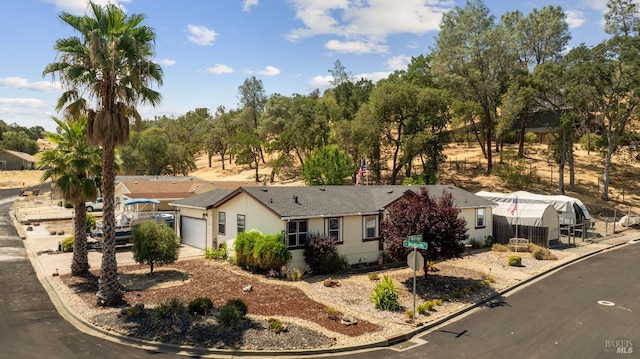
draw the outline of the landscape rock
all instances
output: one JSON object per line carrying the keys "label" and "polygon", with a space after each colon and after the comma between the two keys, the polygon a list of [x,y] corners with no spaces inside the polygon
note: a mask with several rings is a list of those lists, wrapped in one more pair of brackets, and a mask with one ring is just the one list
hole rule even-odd
{"label": "landscape rock", "polygon": [[248,285],[243,288],[243,292],[251,292],[253,289],[254,288],[250,285]]}
{"label": "landscape rock", "polygon": [[346,326],[349,326],[357,324],[358,322],[356,318],[350,315],[346,315],[346,313],[342,318],[340,323]]}

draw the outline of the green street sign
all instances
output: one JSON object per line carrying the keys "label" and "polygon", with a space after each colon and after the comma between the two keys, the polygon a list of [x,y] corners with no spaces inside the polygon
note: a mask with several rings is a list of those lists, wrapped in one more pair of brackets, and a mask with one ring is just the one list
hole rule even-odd
{"label": "green street sign", "polygon": [[408,248],[413,248],[425,250],[428,248],[428,243],[426,242],[413,242],[409,240],[404,240],[403,243],[403,247]]}
{"label": "green street sign", "polygon": [[420,249],[425,250],[428,248],[428,243],[426,242],[420,242],[416,243],[416,248]]}

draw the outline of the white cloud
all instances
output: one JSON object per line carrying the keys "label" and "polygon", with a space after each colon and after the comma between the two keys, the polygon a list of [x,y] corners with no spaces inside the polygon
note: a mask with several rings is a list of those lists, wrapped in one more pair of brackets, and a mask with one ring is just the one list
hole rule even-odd
{"label": "white cloud", "polygon": [[245,12],[249,12],[251,11],[251,7],[256,6],[259,4],[259,0],[244,0],[243,3],[243,11]]}
{"label": "white cloud", "polygon": [[203,46],[208,46],[212,45],[217,35],[215,31],[202,26],[188,24],[190,25],[187,25],[189,34],[188,39],[193,43]]}
{"label": "white cloud", "polygon": [[175,65],[176,61],[175,60],[167,59],[159,59],[155,61],[163,66],[171,66]]}
{"label": "white cloud", "polygon": [[567,10],[565,11],[566,17],[566,21],[569,26],[569,28],[577,28],[583,25],[585,21],[585,19],[584,15],[581,11],[571,10]]}
{"label": "white cloud", "polygon": [[443,12],[451,8],[454,3],[450,0],[372,0],[368,1],[352,0],[328,0],[324,1],[308,0],[292,0],[296,15],[303,23],[304,27],[291,30],[287,37],[291,41],[297,41],[301,39],[318,35],[338,35],[350,40],[364,38],[369,41],[383,41],[389,34],[406,33],[422,34],[432,31],[438,31]]}
{"label": "white cloud", "polygon": [[0,104],[11,105],[33,108],[42,108],[46,107],[45,103],[42,100],[34,98],[0,98]]}
{"label": "white cloud", "polygon": [[[85,13],[88,9],[88,0],[49,0],[47,1],[53,3],[56,7],[58,9],[69,12],[75,14],[81,14]],[[123,4],[132,2],[129,0],[120,0],[116,1],[110,0],[94,0],[94,3],[104,6],[105,5],[111,3],[115,4],[124,10],[126,10]]]}
{"label": "white cloud", "polygon": [[587,6],[597,10],[604,11],[608,8],[607,7],[606,5],[608,0],[583,0],[583,3],[587,5]]}
{"label": "white cloud", "polygon": [[30,82],[26,79],[19,77],[9,77],[5,78],[0,78],[0,86],[13,88],[31,90],[31,91],[46,92],[60,91],[60,86],[54,82],[42,81]]}
{"label": "white cloud", "polygon": [[362,41],[348,41],[330,40],[325,44],[325,48],[342,53],[357,53],[361,54],[368,53],[386,53],[388,50],[388,46],[380,45],[377,43],[372,42],[370,43],[366,43]]}
{"label": "white cloud", "polygon": [[[312,78],[308,83],[308,87],[312,89],[316,89],[324,90],[332,87],[333,85],[331,83],[333,79],[332,75],[320,76],[319,75]],[[353,81],[358,81],[363,78],[370,80],[375,83],[382,79],[388,78],[391,72],[375,72],[371,73],[363,73],[355,75],[351,77]]]}
{"label": "white cloud", "polygon": [[225,64],[217,64],[214,66],[206,69],[206,72],[213,74],[218,74],[233,73],[234,71],[232,68]]}
{"label": "white cloud", "polygon": [[332,87],[331,81],[333,81],[333,77],[330,75],[326,75],[328,76],[316,76],[311,79],[308,83],[308,86],[313,89],[319,88],[317,89],[323,90]]}
{"label": "white cloud", "polygon": [[264,70],[256,72],[259,73],[257,74],[268,76],[273,76],[277,75],[281,72],[280,69],[277,68],[272,66],[266,66]]}
{"label": "white cloud", "polygon": [[363,78],[370,80],[374,83],[382,79],[388,78],[388,76],[392,73],[390,72],[374,72],[372,73],[363,73],[353,76],[353,77],[356,81]]}
{"label": "white cloud", "polygon": [[403,55],[400,55],[389,58],[386,62],[387,66],[392,70],[406,70],[408,65],[411,61],[411,57],[409,56]]}

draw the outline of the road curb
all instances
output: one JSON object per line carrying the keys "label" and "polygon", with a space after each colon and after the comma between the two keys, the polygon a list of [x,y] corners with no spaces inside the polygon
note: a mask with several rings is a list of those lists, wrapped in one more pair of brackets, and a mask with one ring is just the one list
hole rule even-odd
{"label": "road curb", "polygon": [[[274,351],[266,350],[246,350],[220,349],[171,344],[146,340],[117,333],[92,324],[78,314],[64,302],[57,290],[46,273],[27,242],[22,241],[35,270],[39,273],[38,278],[48,294],[60,315],[77,329],[87,334],[102,338],[109,341],[125,345],[134,346],[144,350],[176,354],[185,356],[208,357],[234,357],[239,356],[262,357],[308,357],[316,355],[329,356],[370,349],[385,348],[409,341],[416,336],[430,330],[485,304],[503,296],[525,285],[540,279],[570,265],[607,250],[625,245],[630,242],[622,240],[618,243],[610,244],[605,247],[590,251],[523,280],[482,299],[475,303],[466,306],[431,322],[424,323],[420,326],[406,332],[399,332],[378,340],[358,345],[326,348]],[[27,237],[15,215],[13,208],[10,213],[14,226],[22,239]]]}

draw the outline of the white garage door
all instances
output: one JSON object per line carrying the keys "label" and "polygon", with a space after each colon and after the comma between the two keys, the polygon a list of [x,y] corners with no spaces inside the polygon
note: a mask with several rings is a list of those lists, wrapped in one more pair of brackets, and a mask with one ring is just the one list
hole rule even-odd
{"label": "white garage door", "polygon": [[202,249],[206,249],[206,220],[202,219],[181,216],[180,227],[182,242],[187,245],[197,248]]}

